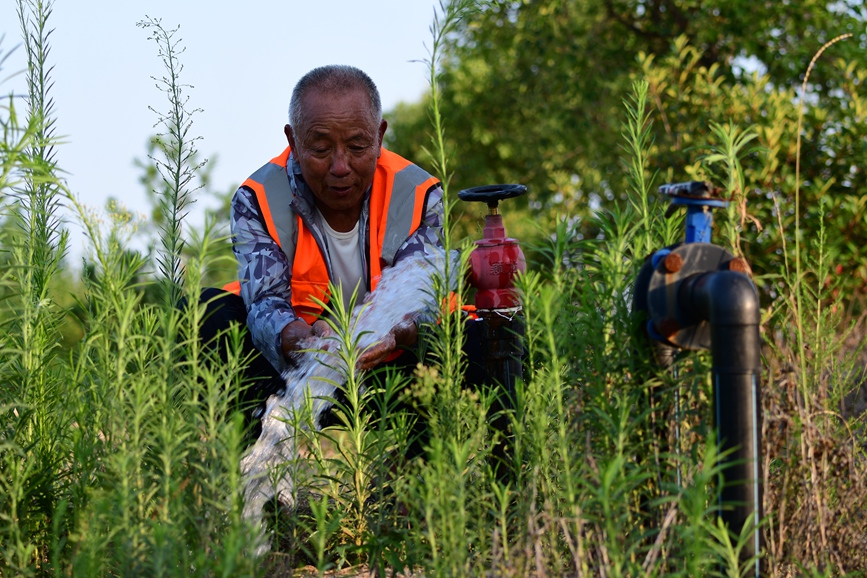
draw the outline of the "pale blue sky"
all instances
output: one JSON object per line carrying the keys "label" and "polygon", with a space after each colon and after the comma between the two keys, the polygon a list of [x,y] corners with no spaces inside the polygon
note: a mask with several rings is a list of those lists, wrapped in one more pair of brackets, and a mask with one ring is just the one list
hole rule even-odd
{"label": "pale blue sky", "polygon": [[[88,205],[100,208],[111,195],[122,200],[130,209],[141,212],[148,209],[133,158],[144,158],[147,137],[155,132],[156,116],[148,107],[167,110],[167,101],[150,77],[164,74],[155,43],[135,24],[147,16],[160,18],[167,29],[179,25],[184,48],[182,82],[195,86],[189,91],[190,107],[204,110],[193,117],[192,134],[203,137],[197,147],[206,158],[217,154],[213,183],[220,190],[236,185],[285,146],[283,133],[290,91],[299,77],[316,66],[333,63],[351,64],[365,70],[379,86],[385,110],[399,102],[417,100],[427,87],[427,65],[412,61],[426,58],[436,0],[283,0],[212,1],[186,0],[111,1],[105,0],[56,0],[49,24],[55,30],[50,38],[58,134],[64,135],[66,142],[58,151],[59,166],[68,172],[67,185]],[[17,0],[1,0],[0,5],[0,34],[6,35],[0,48],[4,54],[20,43],[21,34],[16,12]],[[4,63],[0,80],[25,67],[24,51],[20,45]],[[25,79],[22,74],[0,84],[0,92],[23,91]],[[82,253],[83,237],[74,231],[70,256],[76,261]]]}

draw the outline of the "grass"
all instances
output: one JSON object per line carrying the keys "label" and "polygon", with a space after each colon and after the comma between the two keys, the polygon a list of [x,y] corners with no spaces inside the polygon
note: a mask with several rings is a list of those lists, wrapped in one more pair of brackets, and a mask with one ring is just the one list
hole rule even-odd
{"label": "grass", "polygon": [[[563,220],[554,234],[537,241],[540,258],[518,282],[523,298],[527,356],[514,407],[504,411],[511,428],[513,456],[503,469],[492,450],[502,435],[489,415],[498,390],[463,388],[462,318],[448,314],[424,331],[425,363],[411,376],[385,375],[377,388],[362,387],[362,375],[348,374],[335,427],[305,430],[305,460],[286,466],[296,474],[297,509],[272,511],[272,553],[256,559],[257,535],[242,518],[244,485],[238,465],[245,445],[237,401],[245,386],[237,377],[244,361],[233,347],[228,363],[213,364],[194,336],[203,308],[177,309],[178,295],[196,295],[214,258],[209,234],[185,249],[182,220],[196,154],[180,78],[180,41],[156,19],[146,22],[164,63],[168,111],[156,114],[165,127],[162,253],[157,274],[143,278],[144,258],[125,250],[131,222],[120,207],[101,224],[62,185],[54,145],[47,24],[52,3],[20,0],[19,10],[30,63],[26,116],[13,98],[0,111],[3,133],[0,182],[6,234],[0,286],[3,327],[0,342],[0,576],[236,576],[287,575],[306,565],[318,576],[360,566],[382,576],[393,570],[429,575],[740,576],[750,568],[737,554],[746,536],[733,536],[716,521],[715,508],[720,470],[710,411],[709,358],[704,354],[679,354],[673,373],[656,369],[631,312],[631,285],[645,255],[680,238],[680,221],[666,221],[649,194],[655,184],[647,130],[652,120],[643,82],[625,99],[624,163],[632,184],[624,204],[597,215],[600,237],[579,241]],[[867,532],[863,417],[841,416],[840,403],[857,385],[863,357],[863,320],[846,318],[845,296],[836,292],[827,229],[789,248],[801,264],[773,278],[778,298],[764,312],[763,434],[765,566],[769,575],[843,575],[864,572]],[[91,269],[74,311],[84,336],[71,351],[58,348],[59,330],[69,311],[55,300],[67,238],[56,216],[60,202],[75,207],[91,241]],[[446,4],[431,30],[432,152],[447,191],[448,213],[455,212],[437,93],[441,41],[458,19],[472,17],[473,2]],[[705,170],[719,176],[736,199],[749,185],[737,167],[751,130],[718,123]],[[406,461],[402,456],[416,419],[427,431],[422,455]],[[737,211],[724,220],[724,243],[735,249],[745,233]],[[461,270],[449,271],[431,290],[438,303]],[[338,335],[348,336],[349,316],[336,314]],[[449,249],[468,251],[446,235]]]}

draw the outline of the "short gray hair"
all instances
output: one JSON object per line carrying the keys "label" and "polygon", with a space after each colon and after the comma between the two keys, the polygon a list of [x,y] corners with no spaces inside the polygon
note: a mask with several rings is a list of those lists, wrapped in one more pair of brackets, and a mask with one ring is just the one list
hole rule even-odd
{"label": "short gray hair", "polygon": [[302,108],[303,97],[311,90],[322,90],[340,93],[347,93],[357,89],[367,93],[371,103],[372,121],[378,126],[382,118],[382,106],[378,89],[370,77],[358,68],[346,65],[328,65],[313,69],[302,77],[296,85],[292,93],[289,109],[289,125],[296,130],[304,124],[305,120]]}

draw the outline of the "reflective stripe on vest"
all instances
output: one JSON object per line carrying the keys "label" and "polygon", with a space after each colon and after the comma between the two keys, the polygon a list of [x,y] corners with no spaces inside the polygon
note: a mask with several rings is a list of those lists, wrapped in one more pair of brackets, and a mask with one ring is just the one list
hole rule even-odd
{"label": "reflective stripe on vest", "polygon": [[[294,211],[290,208],[294,195],[286,175],[286,167],[290,151],[288,147],[284,152],[259,169],[241,185],[247,187],[254,191],[269,235],[275,240],[284,252],[294,244],[297,227]],[[287,255],[291,261],[294,255]]]}
{"label": "reflective stripe on vest", "polygon": [[330,297],[328,290],[329,280],[327,267],[315,238],[310,230],[302,224],[300,217],[296,217],[297,221],[298,238],[295,248],[296,258],[293,263],[291,285],[291,302],[296,314],[310,324],[316,320],[323,310],[320,303],[327,303]]}
{"label": "reflective stripe on vest", "polygon": [[[288,148],[255,173],[243,183],[255,193],[268,233],[278,244],[292,264],[292,305],[298,315],[311,324],[323,310],[315,301],[313,297],[327,303],[328,276],[325,261],[313,236],[290,207],[293,195],[286,172],[290,149]],[[392,265],[397,251],[421,223],[428,191],[440,182],[420,168],[395,153],[382,149],[376,168],[369,203],[369,238],[370,251],[368,258],[371,290],[375,289],[383,268]],[[241,292],[239,282],[235,293]],[[231,290],[228,285],[224,289]]]}

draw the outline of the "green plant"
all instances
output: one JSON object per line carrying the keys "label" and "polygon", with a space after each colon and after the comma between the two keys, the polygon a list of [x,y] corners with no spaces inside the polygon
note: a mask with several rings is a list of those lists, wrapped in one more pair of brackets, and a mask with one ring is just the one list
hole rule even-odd
{"label": "green plant", "polygon": [[59,274],[69,236],[60,228],[58,214],[63,185],[57,175],[53,104],[48,92],[51,84],[47,24],[52,5],[20,0],[17,9],[29,65],[27,73],[27,123],[19,126],[13,99],[4,110],[4,158],[0,193],[15,200],[3,207],[6,219],[15,220],[19,234],[10,239],[8,268],[2,283],[9,292],[4,303],[4,326],[2,376],[4,386],[0,401],[3,416],[0,484],[3,488],[4,514],[0,543],[4,563],[22,575],[34,575],[48,555],[54,528],[48,521],[58,516],[66,484],[62,472],[69,453],[70,413],[63,407],[65,374],[58,360],[55,335],[65,312],[55,304],[49,289],[53,278]]}
{"label": "green plant", "polygon": [[[708,166],[722,164],[726,194],[720,196],[728,199],[730,203],[725,214],[726,218],[720,231],[727,247],[737,255],[742,255],[741,236],[747,216],[747,194],[741,158],[751,152],[746,145],[757,137],[752,127],[742,131],[732,123],[724,126],[712,121],[710,126],[712,134],[720,141],[720,145],[711,148],[711,152],[700,159]],[[753,221],[760,230],[761,226],[754,217]],[[719,179],[713,179],[720,183]]]}
{"label": "green plant", "polygon": [[[179,301],[183,282],[181,256],[185,242],[182,235],[181,222],[192,199],[192,194],[198,187],[190,187],[196,173],[208,160],[197,161],[196,138],[189,134],[192,123],[192,117],[199,109],[189,110],[186,105],[190,97],[183,92],[191,86],[182,84],[179,78],[184,69],[178,58],[182,51],[175,36],[178,29],[166,30],[158,18],[139,21],[138,26],[153,33],[148,39],[155,41],[159,48],[159,56],[165,68],[165,76],[154,79],[168,98],[169,104],[168,112],[157,114],[159,123],[166,131],[154,137],[165,152],[165,157],[152,157],[165,186],[159,189],[163,233],[162,237],[163,251],[158,260],[165,284],[164,297],[168,308],[174,308]],[[199,164],[191,164],[194,160]]]}
{"label": "green plant", "polygon": [[[21,1],[18,6],[30,60],[27,128],[18,127],[13,100],[5,109],[3,195],[12,190],[17,202],[5,206],[7,218],[25,231],[11,249],[13,265],[2,281],[10,293],[3,305],[4,320],[0,435],[0,499],[4,504],[0,535],[0,573],[35,575],[251,575],[254,569],[245,552],[252,540],[241,515],[240,473],[241,421],[233,416],[234,399],[242,386],[236,376],[243,361],[231,352],[227,363],[215,364],[199,346],[195,328],[204,313],[201,305],[178,310],[174,300],[160,308],[143,302],[141,292],[130,290],[142,281],[143,258],[123,249],[135,225],[129,213],[117,205],[109,206],[109,231],[66,190],[56,176],[47,70],[50,4]],[[76,309],[85,337],[70,355],[58,355],[59,324],[66,311],[55,304],[52,280],[60,273],[66,236],[55,214],[62,201],[75,208],[93,245],[93,265]],[[172,278],[197,295],[202,268],[208,266],[209,235],[190,258],[184,278]],[[178,238],[166,246],[178,248]]]}

